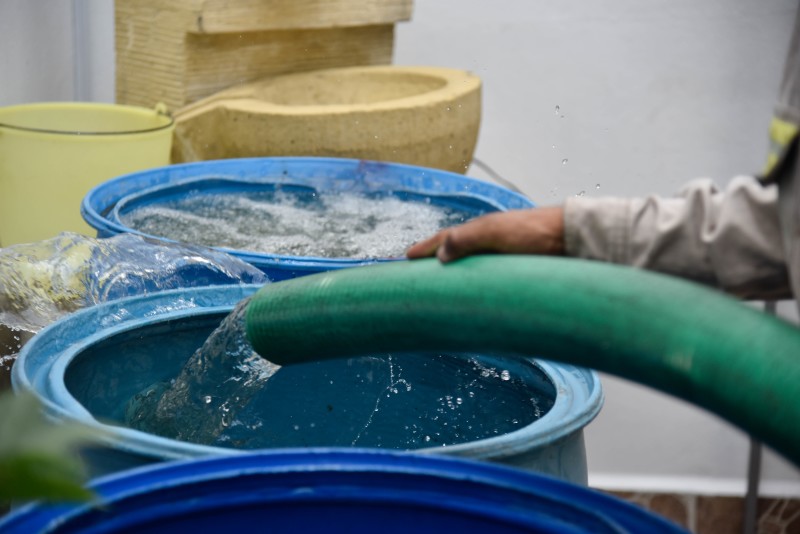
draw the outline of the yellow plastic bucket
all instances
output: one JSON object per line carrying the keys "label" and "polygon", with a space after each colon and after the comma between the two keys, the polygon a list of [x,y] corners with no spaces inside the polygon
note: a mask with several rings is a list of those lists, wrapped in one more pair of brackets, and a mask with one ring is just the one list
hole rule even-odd
{"label": "yellow plastic bucket", "polygon": [[81,219],[80,206],[83,196],[94,186],[112,177],[140,170],[169,164],[174,123],[164,110],[101,103],[35,103],[0,108],[0,246],[47,239],[64,230],[93,235],[94,231]]}

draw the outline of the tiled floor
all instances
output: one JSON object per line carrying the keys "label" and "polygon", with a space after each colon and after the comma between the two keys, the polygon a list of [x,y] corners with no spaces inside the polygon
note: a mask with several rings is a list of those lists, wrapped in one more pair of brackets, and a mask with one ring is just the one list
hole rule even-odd
{"label": "tiled floor", "polygon": [[[677,523],[696,534],[724,534],[733,533],[738,534],[742,532],[744,519],[744,499],[739,497],[715,497],[679,494],[661,494],[639,493],[608,492],[625,500],[642,506]],[[781,499],[761,498],[758,502],[758,514],[757,533],[762,534],[800,534],[800,499]]]}

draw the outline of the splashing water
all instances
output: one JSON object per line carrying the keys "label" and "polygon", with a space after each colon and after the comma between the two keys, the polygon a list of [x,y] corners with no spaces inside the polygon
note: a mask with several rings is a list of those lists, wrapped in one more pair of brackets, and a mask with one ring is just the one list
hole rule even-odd
{"label": "splashing water", "polygon": [[181,440],[210,443],[214,441],[235,418],[238,408],[247,404],[259,388],[280,368],[255,353],[246,338],[245,319],[249,298],[239,303],[231,313],[191,357],[176,378],[169,383],[161,382],[148,387],[133,398],[126,409],[126,420],[130,426],[148,432],[162,433]]}
{"label": "splashing water", "polygon": [[0,249],[0,323],[11,328],[35,332],[66,314],[88,306],[124,297],[171,289],[235,283],[267,283],[267,277],[255,267],[222,252],[202,247],[158,242],[135,235],[124,234],[105,239],[96,239],[73,233],[63,233],[54,238],[38,242],[16,245]]}
{"label": "splashing water", "polygon": [[[218,251],[197,246],[160,243],[126,233],[103,240],[66,232],[51,239],[0,248],[0,391],[9,387],[9,373],[20,349],[39,330],[67,314],[92,305],[124,297],[169,289],[236,283],[267,283],[267,277],[256,268],[238,259]],[[124,318],[120,316],[105,316],[103,323],[105,327]],[[173,308],[194,307],[194,303],[175,301]]]}
{"label": "splashing water", "polygon": [[369,195],[353,193],[279,190],[254,193],[231,193],[199,194],[172,201],[141,206],[120,215],[121,221],[128,226],[146,234],[192,243],[281,255],[336,258],[377,258],[402,256],[407,247],[445,227],[463,222],[476,214],[419,200],[403,199],[389,195]]}
{"label": "splashing water", "polygon": [[[509,371],[508,360],[481,356],[428,354],[383,355],[278,367],[257,356],[246,340],[244,330],[245,304],[240,304],[200,349],[195,352],[175,378],[148,386],[128,402],[124,422],[127,426],[167,437],[203,444],[246,449],[271,447],[342,446],[380,447],[403,450],[451,445],[507,433],[531,423],[549,410],[553,401],[552,385],[533,364],[514,364]],[[153,338],[147,342],[154,348],[169,343]],[[158,358],[181,357],[165,353]]]}

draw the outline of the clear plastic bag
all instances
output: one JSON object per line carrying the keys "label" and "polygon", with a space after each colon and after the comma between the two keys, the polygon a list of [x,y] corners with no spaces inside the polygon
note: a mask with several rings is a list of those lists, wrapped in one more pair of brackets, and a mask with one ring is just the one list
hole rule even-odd
{"label": "clear plastic bag", "polygon": [[6,335],[0,349],[0,363],[7,368],[13,355],[32,334],[64,315],[78,309],[115,299],[169,289],[239,283],[267,283],[268,279],[260,270],[223,252],[198,246],[160,242],[130,234],[122,234],[106,239],[98,239],[71,233],[63,233],[52,239],[0,249],[0,325]]}

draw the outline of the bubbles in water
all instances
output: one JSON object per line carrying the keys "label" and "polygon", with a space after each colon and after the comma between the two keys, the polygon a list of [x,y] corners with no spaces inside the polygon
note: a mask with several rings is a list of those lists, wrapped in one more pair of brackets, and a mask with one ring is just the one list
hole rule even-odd
{"label": "bubbles in water", "polygon": [[555,107],[555,114],[558,115],[560,114],[560,107],[561,106],[557,105]]}
{"label": "bubbles in water", "polygon": [[503,370],[500,374],[500,376],[501,380],[506,381],[510,380],[510,374],[508,370]]}
{"label": "bubbles in water", "polygon": [[268,191],[248,194],[222,194],[189,196],[175,201],[142,206],[120,216],[124,224],[144,233],[184,242],[264,253],[295,256],[338,258],[374,258],[402,256],[409,245],[435,233],[444,227],[460,223],[480,213],[463,211],[432,204],[429,197],[418,201],[390,195],[365,195],[346,193]]}
{"label": "bubbles in water", "polygon": [[596,190],[599,190],[600,189],[600,185],[598,182],[595,187]]}
{"label": "bubbles in water", "polygon": [[562,159],[561,163],[562,165],[566,165],[568,163],[568,159],[567,158],[563,158],[565,159]]}
{"label": "bubbles in water", "polygon": [[586,193],[585,190],[581,190],[580,192],[576,194],[577,197],[581,197],[585,196]]}

